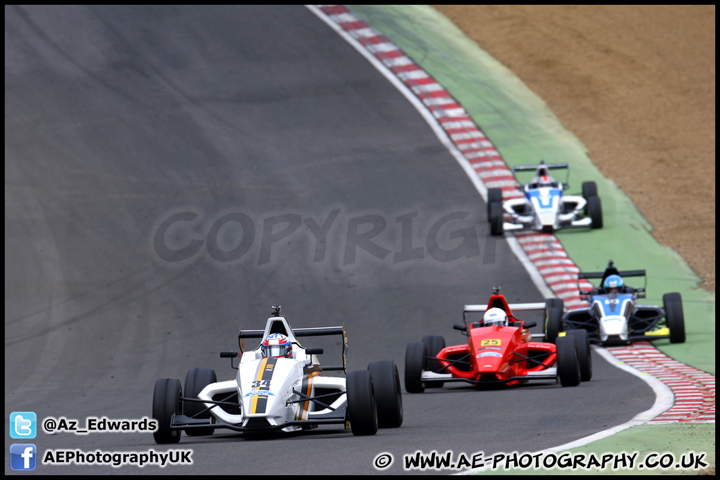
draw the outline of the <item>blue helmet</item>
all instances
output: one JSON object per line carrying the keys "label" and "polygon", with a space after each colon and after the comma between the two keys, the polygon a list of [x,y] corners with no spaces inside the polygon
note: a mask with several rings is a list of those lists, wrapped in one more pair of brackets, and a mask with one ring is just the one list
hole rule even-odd
{"label": "blue helmet", "polygon": [[605,280],[604,284],[604,288],[608,289],[613,288],[620,288],[624,286],[624,283],[621,277],[618,275],[612,274],[614,275],[609,275]]}

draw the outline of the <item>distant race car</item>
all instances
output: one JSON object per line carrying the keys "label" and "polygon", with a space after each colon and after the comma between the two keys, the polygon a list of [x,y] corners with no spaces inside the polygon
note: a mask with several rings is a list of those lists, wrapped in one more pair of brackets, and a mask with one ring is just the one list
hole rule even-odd
{"label": "distant race car", "polygon": [[[219,356],[231,359],[231,366],[238,370],[235,379],[218,382],[214,370],[194,368],[188,371],[183,391],[179,379],[164,378],[157,380],[154,389],[152,415],[159,423],[159,429],[153,433],[156,444],[179,443],[183,431],[192,436],[211,435],[215,429],[228,429],[239,432],[292,431],[314,428],[329,424],[342,424],[356,435],[374,435],[379,428],[397,428],[403,423],[403,407],[399,373],[394,361],[379,361],[370,363],[367,370],[351,371],[344,377],[322,376],[323,371],[346,371],[347,334],[344,326],[292,329],[285,318],[280,315],[280,306],[274,306],[264,330],[240,330],[238,338],[240,352],[221,352]],[[342,337],[342,365],[321,368],[317,357],[324,349],[303,347],[297,337],[314,337],[337,334]],[[244,350],[244,339],[260,338],[260,345],[253,350]],[[235,368],[234,361],[237,357],[240,363]]]}
{"label": "distant race car", "polygon": [[[545,330],[547,339],[551,341],[563,332],[587,331],[591,344],[610,345],[627,344],[638,340],[670,339],[670,343],[683,343],[685,339],[684,319],[681,293],[668,293],[663,296],[663,307],[637,304],[637,300],[645,297],[647,279],[646,270],[618,271],[611,259],[604,272],[587,272],[578,274],[578,282],[583,279],[601,279],[599,287],[584,291],[578,286],[582,298],[587,299],[589,306],[568,311],[564,316],[549,316]],[[625,284],[623,277],[645,277],[645,285],[640,288],[633,288]]]}
{"label": "distant race car", "polygon": [[[487,305],[465,305],[463,315],[464,325],[454,325],[455,329],[467,336],[466,343],[446,347],[443,336],[425,336],[422,342],[409,343],[406,350],[404,379],[407,393],[422,393],[426,388],[441,387],[447,382],[466,382],[474,385],[497,384],[515,385],[532,381],[559,381],[564,386],[575,386],[592,378],[592,365],[590,347],[586,332],[581,331],[557,338],[555,343],[533,341],[533,338],[542,338],[544,334],[531,334],[528,329],[535,326],[535,322],[527,323],[515,317],[512,311],[543,310],[547,313],[552,310],[553,302],[537,303],[509,304],[496,286]],[[467,315],[473,312],[484,312],[482,320],[468,323]]]}
{"label": "distant race car", "polygon": [[[491,235],[502,235],[504,231],[517,230],[531,230],[551,233],[560,229],[572,227],[589,227],[593,229],[601,228],[603,224],[601,201],[597,194],[596,182],[589,181],[582,184],[582,196],[574,195],[564,195],[563,190],[569,188],[567,181],[569,177],[569,163],[546,164],[542,160],[539,164],[513,167],[513,172],[534,171],[535,175],[532,180],[524,185],[518,184],[524,195],[523,197],[503,201],[501,188],[488,188],[487,209],[487,217],[490,224]],[[558,181],[551,176],[549,170],[565,169],[567,173],[565,183]]]}

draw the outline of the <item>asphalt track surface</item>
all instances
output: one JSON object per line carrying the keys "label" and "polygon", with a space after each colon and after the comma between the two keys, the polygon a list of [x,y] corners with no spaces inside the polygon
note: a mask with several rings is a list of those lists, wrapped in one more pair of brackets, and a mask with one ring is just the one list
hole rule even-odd
{"label": "asphalt track surface", "polygon": [[[135,419],[150,415],[154,381],[163,377],[183,378],[190,367],[214,368],[222,380],[236,373],[217,352],[236,349],[238,328],[263,328],[272,304],[280,304],[293,328],[346,324],[349,337],[348,368],[363,369],[372,360],[393,359],[402,372],[406,344],[428,334],[444,335],[449,345],[465,340],[451,326],[461,322],[462,304],[484,302],[496,284],[513,303],[543,300],[506,243],[489,239],[482,201],[468,178],[406,99],[357,52],[304,7],[5,7],[5,414],[31,410],[44,417]],[[113,468],[107,465],[37,466],[36,474],[265,474],[291,471],[306,474],[373,474],[373,459],[381,452],[393,453],[395,461],[384,473],[402,473],[402,455],[416,452],[526,452],[563,444],[625,422],[653,405],[654,398],[647,384],[595,357],[593,380],[571,389],[550,383],[480,391],[460,385],[404,396],[405,422],[400,429],[382,430],[374,437],[356,437],[339,427],[326,427],[302,434],[248,438],[220,431],[211,437],[186,437],[176,446],[157,446],[149,433],[39,434],[34,441],[41,455],[49,449],[73,448],[107,453],[192,448],[193,466]],[[332,217],[325,244],[318,243],[310,227]],[[338,364],[339,356],[329,342],[323,363]],[[11,472],[7,453],[12,440],[6,430],[6,474]],[[381,233],[366,242],[362,239],[372,226]]]}

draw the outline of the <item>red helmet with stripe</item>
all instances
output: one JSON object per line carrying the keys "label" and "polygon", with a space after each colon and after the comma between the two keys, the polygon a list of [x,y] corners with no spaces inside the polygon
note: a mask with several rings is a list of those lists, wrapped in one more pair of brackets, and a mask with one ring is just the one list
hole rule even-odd
{"label": "red helmet with stripe", "polygon": [[262,357],[289,357],[292,352],[292,345],[290,339],[285,335],[278,333],[272,333],[261,344]]}

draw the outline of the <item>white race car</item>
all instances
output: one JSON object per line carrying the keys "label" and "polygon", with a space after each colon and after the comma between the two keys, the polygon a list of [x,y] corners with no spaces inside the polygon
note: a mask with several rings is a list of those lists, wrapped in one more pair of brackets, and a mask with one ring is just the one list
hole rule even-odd
{"label": "white race car", "polygon": [[[154,388],[152,417],[158,421],[159,427],[153,434],[157,444],[179,443],[183,431],[192,436],[211,435],[217,427],[241,432],[290,431],[314,428],[328,424],[342,424],[356,435],[374,435],[379,428],[397,428],[403,423],[403,409],[400,382],[397,367],[393,361],[370,362],[367,370],[351,371],[345,377],[321,375],[322,370],[346,372],[347,333],[344,326],[292,329],[285,318],[280,315],[280,306],[274,306],[264,330],[241,330],[239,334],[240,352],[221,352],[220,357],[231,358],[231,366],[237,369],[236,379],[218,382],[214,370],[194,368],[187,372],[184,393],[179,379],[165,378],[157,380]],[[342,366],[321,367],[316,357],[323,352],[321,348],[305,348],[296,338],[326,335],[342,335]],[[244,340],[248,338],[260,338],[262,343],[253,350],[244,350]],[[236,368],[233,359],[240,357]]]}
{"label": "white race car", "polygon": [[[525,171],[535,171],[534,179],[524,185],[518,184],[523,193],[523,197],[510,199],[503,201],[502,190],[498,188],[488,188],[487,211],[491,235],[502,235],[504,231],[529,229],[549,233],[559,229],[571,227],[589,227],[594,229],[602,227],[602,209],[595,182],[583,182],[582,187],[582,196],[574,195],[564,195],[562,191],[568,188],[569,164],[565,163],[545,164],[542,160],[540,164],[519,166],[513,168],[514,173]],[[555,180],[548,171],[552,169],[564,169],[568,172],[565,183]]]}

